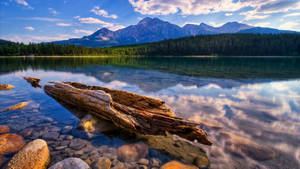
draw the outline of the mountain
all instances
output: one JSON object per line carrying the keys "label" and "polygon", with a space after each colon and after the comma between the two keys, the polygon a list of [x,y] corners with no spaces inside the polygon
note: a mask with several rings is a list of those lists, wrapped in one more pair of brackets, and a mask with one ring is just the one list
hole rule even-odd
{"label": "mountain", "polygon": [[280,30],[271,28],[257,27],[253,27],[253,28],[242,30],[237,33],[245,33],[260,34],[274,34],[289,33],[299,33],[295,31]]}
{"label": "mountain", "polygon": [[7,40],[0,39],[0,45],[4,45],[13,44],[15,43]]}
{"label": "mountain", "polygon": [[73,44],[78,46],[97,47],[105,47],[114,46],[135,44],[144,43],[155,42],[168,39],[173,39],[183,37],[201,35],[217,34],[232,33],[261,33],[265,34],[292,33],[296,33],[292,31],[285,31],[274,29],[268,28],[254,27],[246,24],[242,24],[237,22],[229,22],[219,27],[215,27],[202,23],[198,25],[192,24],[187,24],[182,27],[159,19],[155,18],[146,17],[137,24],[133,25],[127,27],[116,31],[112,31],[106,28],[103,28],[88,36],[85,36],[81,38],[72,39],[61,41],[56,41],[55,44]]}

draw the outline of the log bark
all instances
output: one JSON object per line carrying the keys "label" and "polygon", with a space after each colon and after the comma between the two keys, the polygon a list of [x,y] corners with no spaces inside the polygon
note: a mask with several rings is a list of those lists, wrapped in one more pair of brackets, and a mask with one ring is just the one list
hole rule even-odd
{"label": "log bark", "polygon": [[119,90],[113,90],[97,86],[88,86],[83,84],[70,82],[52,82],[44,86],[45,92],[66,107],[78,110],[87,113],[92,114],[99,118],[110,121],[115,125],[128,131],[142,134],[155,135],[165,135],[166,131],[192,141],[196,140],[200,143],[210,145],[213,143],[208,139],[206,132],[196,126],[200,124],[185,120],[181,118],[175,117],[175,115],[167,105],[161,100],[149,97],[143,96],[128,92]]}

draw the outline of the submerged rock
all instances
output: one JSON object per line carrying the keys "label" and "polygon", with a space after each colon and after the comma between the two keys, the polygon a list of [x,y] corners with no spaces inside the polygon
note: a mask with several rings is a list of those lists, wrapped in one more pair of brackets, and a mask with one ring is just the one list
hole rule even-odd
{"label": "submerged rock", "polygon": [[9,162],[6,169],[46,169],[48,165],[50,162],[50,154],[46,141],[39,139],[38,139],[29,143],[21,150],[15,155],[13,157]]}
{"label": "submerged rock", "polygon": [[89,144],[86,140],[81,139],[77,138],[79,139],[73,139],[70,144],[69,147],[76,150],[79,150],[85,147]]}
{"label": "submerged rock", "polygon": [[79,126],[80,129],[81,127],[84,131],[89,132],[105,132],[112,131],[118,129],[110,122],[106,122],[108,121],[98,119],[93,116],[89,114],[87,115],[85,115],[84,118],[81,119]]}
{"label": "submerged rock", "polygon": [[92,163],[91,167],[94,169],[110,169],[112,164],[112,161],[111,163],[110,159],[103,157],[100,158],[93,163]]}
{"label": "submerged rock", "polygon": [[26,102],[22,102],[20,103],[19,103],[8,108],[4,110],[0,111],[1,112],[6,112],[15,110],[22,109],[30,103]]}
{"label": "submerged rock", "polygon": [[9,90],[14,88],[14,86],[9,84],[0,84],[0,90]]}
{"label": "submerged rock", "polygon": [[68,158],[55,164],[48,169],[90,169],[90,168],[88,164],[82,160],[78,158]]}
{"label": "submerged rock", "polygon": [[188,165],[181,163],[177,161],[173,161],[169,162],[163,165],[160,169],[198,169],[197,167],[192,165]]}
{"label": "submerged rock", "polygon": [[145,158],[148,154],[148,146],[146,144],[142,143],[134,143],[136,144],[125,145],[118,148],[117,153],[118,159],[126,162],[130,162],[137,161],[142,158]]}
{"label": "submerged rock", "polygon": [[20,150],[25,144],[23,137],[19,135],[15,134],[2,134],[4,135],[0,135],[0,155],[3,154],[8,154],[16,152]]}
{"label": "submerged rock", "polygon": [[0,126],[0,134],[7,133],[11,130],[10,129],[8,126]]}
{"label": "submerged rock", "polygon": [[182,138],[175,135],[169,134],[171,133],[166,132],[166,136],[141,135],[137,137],[144,140],[152,148],[166,152],[171,155],[177,158],[178,159],[182,159],[188,163],[192,163],[199,167],[205,168],[209,166],[210,162],[205,152],[200,146],[198,143],[195,143]]}

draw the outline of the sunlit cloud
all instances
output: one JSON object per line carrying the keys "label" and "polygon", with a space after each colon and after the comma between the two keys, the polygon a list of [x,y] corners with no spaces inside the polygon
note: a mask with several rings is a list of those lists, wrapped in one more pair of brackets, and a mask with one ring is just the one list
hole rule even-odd
{"label": "sunlit cloud", "polygon": [[28,6],[29,4],[24,0],[16,0],[17,3],[21,5]]}
{"label": "sunlit cloud", "polygon": [[72,38],[79,38],[79,36],[70,35],[66,34],[58,34],[54,36],[47,36],[29,35],[24,35],[4,36],[0,38],[3,39],[9,40],[15,42],[20,42],[27,43],[34,42],[32,43],[48,42],[53,41],[64,40]]}
{"label": "sunlit cloud", "polygon": [[295,29],[296,26],[299,26],[299,22],[295,22],[291,21],[290,22],[286,22],[286,23],[280,25],[279,28],[281,29],[288,30]]}
{"label": "sunlit cloud", "polygon": [[82,34],[81,33],[89,35],[93,33],[95,31],[88,30],[76,29],[75,28],[74,33],[78,34]]}
{"label": "sunlit cloud", "polygon": [[56,23],[57,26],[65,27],[72,26],[72,24],[64,23]]}
{"label": "sunlit cloud", "polygon": [[283,17],[291,17],[300,16],[300,12],[294,12],[296,13],[292,13],[284,15]]}
{"label": "sunlit cloud", "polygon": [[58,12],[52,8],[48,8],[49,12],[54,15],[57,15]]}
{"label": "sunlit cloud", "polygon": [[260,27],[266,27],[270,26],[271,23],[269,22],[261,22],[257,23],[253,26]]}
{"label": "sunlit cloud", "polygon": [[54,18],[42,17],[29,17],[27,18],[21,17],[15,19],[26,20],[30,20],[39,21],[54,22],[58,22],[62,20],[58,18]]}
{"label": "sunlit cloud", "polygon": [[109,15],[111,14],[108,14],[108,12],[102,9],[101,10],[99,6],[96,6],[90,11],[97,15],[104,17],[109,18],[117,19],[119,17],[117,15],[113,14]]}
{"label": "sunlit cloud", "polygon": [[129,0],[130,4],[134,7],[135,11],[145,15],[166,15],[170,14],[191,15],[208,14],[212,13],[223,12],[233,12],[237,11],[246,7],[252,7],[256,13],[264,14],[269,13],[284,12],[296,9],[300,9],[300,4],[298,0],[254,0],[250,1],[246,0],[240,0],[236,1],[228,0],[214,0],[210,1],[204,0],[187,0],[183,1],[179,0],[168,1],[162,0]]}
{"label": "sunlit cloud", "polygon": [[35,30],[33,27],[29,26],[28,27],[24,27],[25,30],[31,31]]}
{"label": "sunlit cloud", "polygon": [[89,24],[96,24],[103,25],[105,27],[111,27],[114,25],[111,23],[109,23],[96,18],[91,17],[83,18],[79,17],[81,16],[76,16],[74,17],[76,20],[77,18],[80,23]]}

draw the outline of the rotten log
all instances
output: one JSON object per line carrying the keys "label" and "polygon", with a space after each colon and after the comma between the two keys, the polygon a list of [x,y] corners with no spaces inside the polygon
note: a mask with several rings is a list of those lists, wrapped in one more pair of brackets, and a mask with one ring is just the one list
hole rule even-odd
{"label": "rotten log", "polygon": [[144,96],[120,90],[113,90],[98,86],[88,86],[80,83],[68,82],[51,82],[45,86],[44,89],[47,94],[55,99],[65,107],[75,109],[79,111],[91,114],[99,118],[110,121],[115,125],[128,131],[142,134],[153,135],[165,135],[166,131],[192,141],[196,140],[200,143],[210,145],[213,143],[208,139],[206,132],[196,126],[200,125],[194,122],[188,121],[175,116],[174,112],[162,100]]}
{"label": "rotten log", "polygon": [[38,78],[28,77],[24,77],[25,80],[33,86],[31,87],[38,88],[36,87],[41,88],[40,83],[39,85],[40,79]]}

